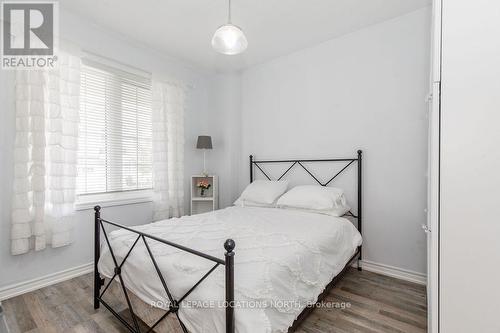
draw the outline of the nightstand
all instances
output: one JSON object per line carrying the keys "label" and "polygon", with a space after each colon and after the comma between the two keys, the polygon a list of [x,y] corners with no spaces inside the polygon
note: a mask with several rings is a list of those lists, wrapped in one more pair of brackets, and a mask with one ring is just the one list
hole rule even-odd
{"label": "nightstand", "polygon": [[[218,181],[217,176],[211,175],[206,176],[200,175],[192,175],[191,178],[191,207],[190,211],[192,215],[213,211],[218,209]],[[206,181],[211,185],[209,189],[205,191],[204,195],[202,197],[200,188],[196,187],[199,181]]]}

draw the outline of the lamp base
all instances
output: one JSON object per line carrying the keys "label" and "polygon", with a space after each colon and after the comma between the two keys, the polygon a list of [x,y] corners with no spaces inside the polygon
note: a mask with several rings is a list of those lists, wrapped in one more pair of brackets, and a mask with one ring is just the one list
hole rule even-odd
{"label": "lamp base", "polygon": [[209,175],[207,171],[206,170],[206,149],[203,149],[203,171],[201,173],[202,176],[207,177]]}

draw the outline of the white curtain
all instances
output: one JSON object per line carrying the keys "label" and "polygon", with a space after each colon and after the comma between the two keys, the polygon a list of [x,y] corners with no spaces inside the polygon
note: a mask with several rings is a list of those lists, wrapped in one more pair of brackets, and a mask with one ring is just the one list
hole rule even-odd
{"label": "white curtain", "polygon": [[184,215],[184,120],[185,98],[186,93],[185,88],[177,84],[157,81],[153,79],[153,178],[154,206],[153,221]]}
{"label": "white curtain", "polygon": [[61,52],[58,56],[58,68],[50,70],[19,70],[16,75],[16,128],[14,188],[12,210],[11,249],[12,254],[21,254],[33,249],[37,251],[42,250],[49,244],[54,248],[70,244],[72,239],[72,215],[74,211],[76,176],[80,73],[80,59]]}

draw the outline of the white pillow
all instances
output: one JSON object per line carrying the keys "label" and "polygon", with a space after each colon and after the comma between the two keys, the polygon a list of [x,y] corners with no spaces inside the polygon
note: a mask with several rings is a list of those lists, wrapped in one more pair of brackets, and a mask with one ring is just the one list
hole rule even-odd
{"label": "white pillow", "polygon": [[271,204],[262,203],[258,203],[246,200],[243,200],[239,198],[233,203],[234,206],[243,207],[254,207],[271,208],[275,208],[277,207],[276,203],[278,202],[276,201],[275,201]]}
{"label": "white pillow", "polygon": [[314,210],[331,210],[335,208],[342,208],[347,205],[343,190],[338,188],[321,186],[319,185],[304,185],[302,186],[297,186],[281,196],[277,203],[278,207],[287,207]]}
{"label": "white pillow", "polygon": [[245,202],[250,202],[262,204],[266,204],[270,205],[274,203],[287,189],[288,185],[288,181],[277,181],[255,180],[245,188],[239,199]]}
{"label": "white pillow", "polygon": [[300,211],[311,213],[314,213],[328,215],[336,217],[340,217],[344,215],[348,212],[350,211],[350,207],[347,205],[345,205],[340,207],[324,210],[319,210],[300,208],[283,206],[281,208]]}

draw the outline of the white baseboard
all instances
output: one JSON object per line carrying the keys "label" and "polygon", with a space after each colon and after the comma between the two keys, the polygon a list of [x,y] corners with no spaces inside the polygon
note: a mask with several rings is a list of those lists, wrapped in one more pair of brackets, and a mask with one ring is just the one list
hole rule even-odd
{"label": "white baseboard", "polygon": [[10,285],[0,288],[0,301],[10,298],[32,291],[67,280],[89,273],[93,271],[93,262],[86,264],[65,270],[53,273],[45,276],[14,284]]}
{"label": "white baseboard", "polygon": [[[407,281],[412,282],[423,285],[427,285],[427,278],[426,274],[421,273],[392,266],[378,263],[370,261],[362,260],[361,262],[361,266],[364,270],[396,278]],[[356,267],[356,263],[352,266]]]}

